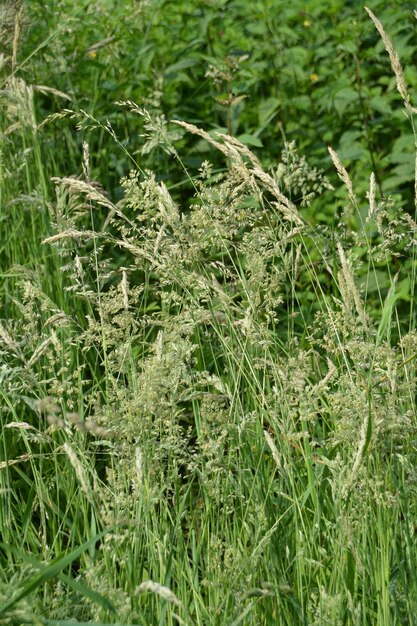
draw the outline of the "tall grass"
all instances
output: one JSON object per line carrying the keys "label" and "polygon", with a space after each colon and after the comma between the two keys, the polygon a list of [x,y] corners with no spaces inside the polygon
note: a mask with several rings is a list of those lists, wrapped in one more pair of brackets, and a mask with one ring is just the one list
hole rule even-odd
{"label": "tall grass", "polygon": [[[2,214],[12,230],[2,249],[7,269],[2,277],[3,317],[0,327],[1,461],[0,615],[3,623],[65,624],[78,622],[160,625],[339,625],[417,623],[416,446],[415,217],[389,199],[377,197],[372,174],[367,198],[359,197],[335,150],[329,152],[346,190],[346,207],[334,229],[311,227],[299,207],[331,185],[287,144],[279,169],[265,171],[256,155],[229,134],[214,135],[183,121],[170,128],[130,102],[124,103],[128,115],[145,117],[148,146],[159,145],[177,160],[188,183],[182,206],[155,173],[134,168],[122,181],[123,198],[115,204],[92,178],[88,144],[81,155],[83,176],[55,176],[52,190],[47,155],[40,147],[38,122],[33,119],[30,86],[12,80],[5,91],[2,173]],[[180,132],[193,133],[224,157],[224,169],[219,174],[207,160],[197,172],[186,169],[172,139]],[[102,125],[90,115],[66,112],[82,125]],[[415,114],[404,82],[399,83],[409,119]],[[389,37],[371,13],[388,49]],[[12,133],[10,126],[14,114],[21,116]],[[378,283],[382,274],[390,276],[390,285]],[[393,69],[399,82],[399,61]]]}

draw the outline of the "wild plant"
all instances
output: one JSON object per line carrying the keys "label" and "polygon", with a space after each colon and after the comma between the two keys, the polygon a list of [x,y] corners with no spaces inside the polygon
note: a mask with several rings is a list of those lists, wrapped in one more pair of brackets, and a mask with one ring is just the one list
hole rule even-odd
{"label": "wild plant", "polygon": [[[2,528],[8,529],[3,579],[15,573],[16,558],[25,561],[29,571],[21,573],[22,589],[8,601],[3,589],[0,613],[12,620],[11,609],[48,615],[48,620],[76,619],[145,624],[319,624],[398,623],[415,614],[416,433],[415,414],[416,388],[414,312],[415,219],[392,199],[378,198],[373,175],[366,198],[359,196],[341,159],[332,148],[330,156],[347,191],[346,206],[335,229],[311,227],[303,213],[304,205],[330,187],[328,180],[288,143],[279,166],[266,170],[253,152],[229,134],[209,133],[192,124],[177,121],[174,126],[127,101],[126,107],[146,122],[145,152],[159,146],[184,165],[173,141],[180,131],[192,133],[221,154],[225,165],[220,173],[206,160],[195,174],[185,167],[189,200],[182,205],[157,173],[136,168],[122,179],[123,198],[114,202],[92,178],[88,145],[83,146],[83,177],[55,178],[56,199],[48,203],[48,221],[54,231],[43,238],[43,246],[61,260],[63,297],[54,299],[42,286],[38,274],[24,271],[15,300],[21,319],[2,320],[0,331],[4,445]],[[118,138],[110,123],[104,126],[90,114],[69,114]],[[414,113],[401,78],[398,59],[390,55],[408,114]],[[22,600],[39,587],[44,588],[42,608],[38,595],[29,607]],[[30,503],[23,514],[14,502],[25,495]],[[40,553],[43,564],[29,558]],[[23,537],[16,547],[15,534]]]}

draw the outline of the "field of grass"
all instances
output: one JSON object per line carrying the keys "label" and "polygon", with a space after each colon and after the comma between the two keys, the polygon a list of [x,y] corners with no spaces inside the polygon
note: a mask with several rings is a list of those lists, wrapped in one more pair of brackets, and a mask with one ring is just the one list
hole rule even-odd
{"label": "field of grass", "polygon": [[417,23],[411,2],[319,0],[284,2],[280,0],[50,0],[3,0],[0,15],[0,624],[47,626],[104,625],[171,626],[417,626],[417,341],[416,318],[417,223],[416,145]]}

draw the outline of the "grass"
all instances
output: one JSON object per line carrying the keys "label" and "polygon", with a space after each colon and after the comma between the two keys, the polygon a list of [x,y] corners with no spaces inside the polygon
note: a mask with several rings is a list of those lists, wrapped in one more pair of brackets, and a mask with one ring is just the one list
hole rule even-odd
{"label": "grass", "polygon": [[[417,624],[416,450],[415,211],[399,197],[385,197],[370,170],[368,189],[357,188],[336,149],[329,154],[341,183],[338,188],[287,141],[278,167],[267,168],[249,146],[222,130],[207,129],[188,121],[167,122],[163,115],[125,99],[116,104],[128,128],[142,123],[142,154],[135,153],[114,124],[95,114],[100,96],[98,69],[90,107],[69,106],[39,120],[34,87],[20,76],[29,60],[17,62],[23,13],[3,13],[8,52],[4,58],[1,100],[1,227],[0,414],[2,433],[0,459],[0,621],[6,624],[118,624],[207,626]],[[386,46],[412,135],[414,110],[401,63],[381,22],[368,11]],[[104,188],[112,149],[125,167],[118,190]],[[206,158],[193,165],[186,148],[194,144]],[[103,3],[98,13],[100,27],[108,18],[109,4]],[[77,25],[78,12],[51,33]],[[311,218],[313,207],[328,217],[321,223]],[[227,119],[231,131],[235,114],[229,109]],[[69,130],[75,126],[85,142]]]}

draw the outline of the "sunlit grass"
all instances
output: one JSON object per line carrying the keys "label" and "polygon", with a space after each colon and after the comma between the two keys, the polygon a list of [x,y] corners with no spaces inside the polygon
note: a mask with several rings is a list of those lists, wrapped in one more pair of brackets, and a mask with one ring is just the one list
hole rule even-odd
{"label": "sunlit grass", "polygon": [[[146,119],[145,153],[160,149],[173,157],[184,181],[180,198],[167,177],[137,168],[121,180],[122,197],[118,202],[103,190],[107,164],[101,164],[101,181],[95,182],[87,143],[79,151],[75,172],[65,166],[65,154],[50,154],[36,116],[32,88],[22,81],[12,81],[2,93],[1,200],[3,227],[0,338],[0,401],[2,436],[0,451],[0,616],[4,623],[60,625],[75,623],[203,626],[413,624],[417,613],[415,362],[417,343],[414,308],[415,222],[408,211],[378,195],[371,175],[368,195],[358,193],[335,150],[331,157],[346,189],[345,209],[334,228],[312,226],[301,209],[304,204],[325,202],[330,185],[325,176],[299,156],[293,144],[286,145],[279,170],[266,170],[248,147],[226,134],[210,134],[193,124],[178,122],[174,126],[129,102],[127,114]],[[174,142],[182,139],[178,130],[200,137],[207,155],[223,159],[221,172],[206,160],[198,170],[186,165]],[[107,134],[128,154],[112,125],[69,109],[47,123],[58,124],[67,116],[81,128]],[[78,149],[74,139],[70,166]]]}

